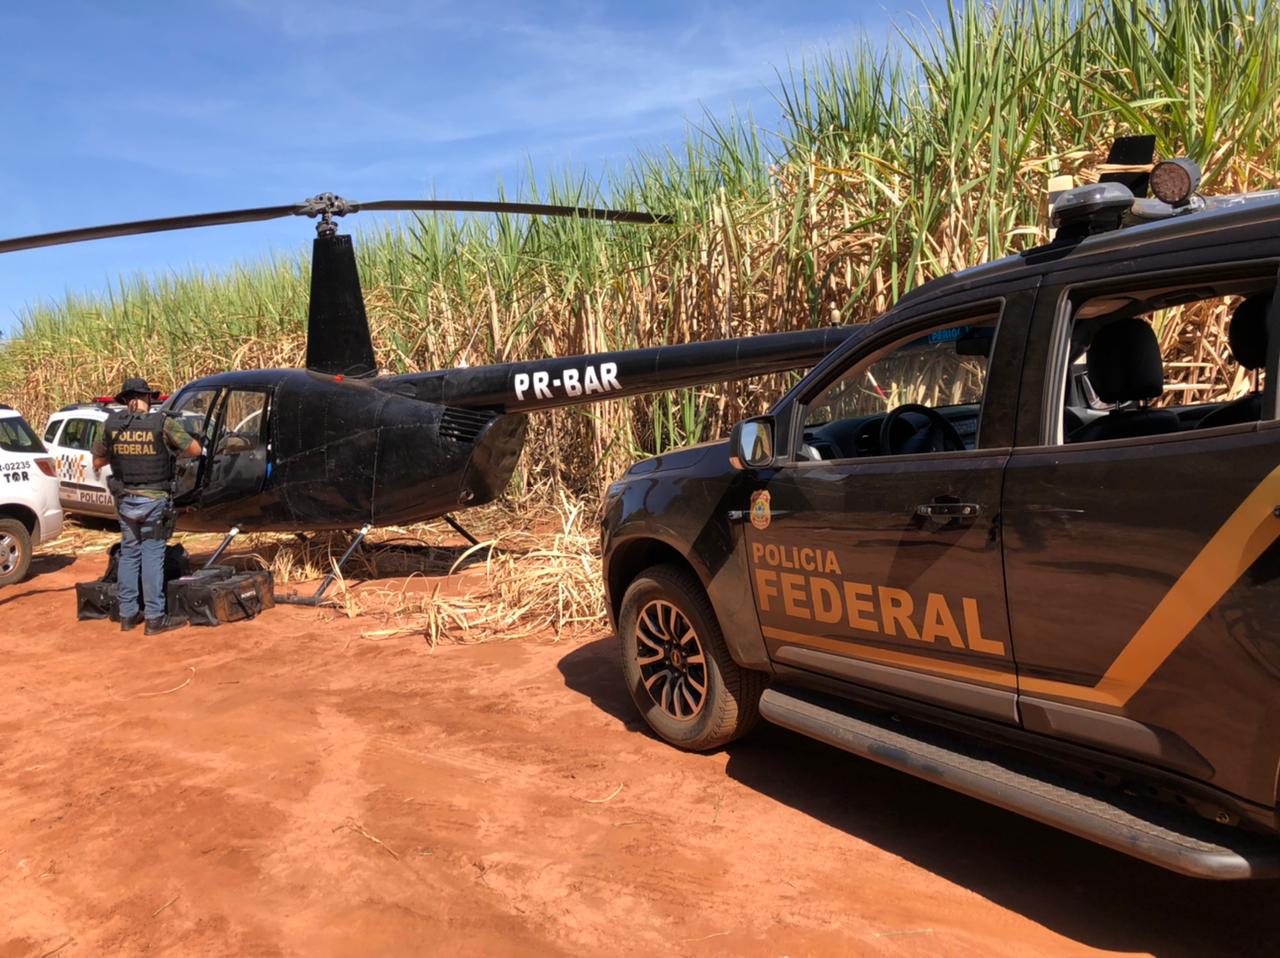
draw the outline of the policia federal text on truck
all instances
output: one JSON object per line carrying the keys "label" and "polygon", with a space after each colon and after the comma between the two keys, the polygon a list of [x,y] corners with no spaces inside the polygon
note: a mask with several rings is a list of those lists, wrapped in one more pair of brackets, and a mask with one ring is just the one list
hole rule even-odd
{"label": "policia federal text on truck", "polygon": [[[1155,168],[1156,201],[1113,181],[1071,190],[1054,203],[1057,238],[1048,246],[932,281],[854,335],[761,417],[738,424],[731,439],[640,461],[610,491],[604,523],[606,583],[631,695],[656,733],[684,749],[713,749],[746,732],[757,716],[1187,874],[1223,878],[1280,875],[1276,788],[1280,759],[1280,434],[1276,389],[1280,359],[1280,199],[1273,195],[1197,198],[1195,166],[1178,160]],[[1234,401],[1195,403],[1193,389],[1167,394],[1157,333],[1172,322],[1194,331],[1200,310],[1232,309],[1229,355],[1245,393]]]}

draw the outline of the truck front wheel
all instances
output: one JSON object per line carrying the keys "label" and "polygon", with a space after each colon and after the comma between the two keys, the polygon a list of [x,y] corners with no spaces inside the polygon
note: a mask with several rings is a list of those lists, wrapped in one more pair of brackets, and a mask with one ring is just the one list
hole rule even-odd
{"label": "truck front wheel", "polygon": [[644,570],[629,586],[623,598],[618,621],[623,673],[633,700],[652,730],[672,745],[695,752],[715,749],[747,733],[759,721],[758,702],[768,680],[764,673],[740,667],[729,654],[711,604],[698,582],[687,571],[671,565],[657,565]]}
{"label": "truck front wheel", "polygon": [[17,520],[5,518],[0,520],[0,586],[12,584],[21,581],[28,572],[32,556],[32,545],[30,536],[25,526]]}

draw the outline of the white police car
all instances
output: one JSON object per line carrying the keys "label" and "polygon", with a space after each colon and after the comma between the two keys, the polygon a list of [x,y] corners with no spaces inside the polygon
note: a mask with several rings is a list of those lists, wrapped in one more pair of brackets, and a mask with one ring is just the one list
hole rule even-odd
{"label": "white police car", "polygon": [[19,582],[27,573],[34,548],[57,537],[62,531],[63,517],[53,459],[47,452],[40,439],[16,410],[0,404],[0,586]]}
{"label": "white police car", "polygon": [[111,471],[107,465],[95,476],[92,464],[92,446],[102,438],[103,425],[111,412],[122,408],[109,399],[70,405],[54,413],[49,419],[44,435],[44,442],[53,458],[59,483],[59,496],[63,509],[68,512],[104,517],[115,517],[115,505],[106,483]]}

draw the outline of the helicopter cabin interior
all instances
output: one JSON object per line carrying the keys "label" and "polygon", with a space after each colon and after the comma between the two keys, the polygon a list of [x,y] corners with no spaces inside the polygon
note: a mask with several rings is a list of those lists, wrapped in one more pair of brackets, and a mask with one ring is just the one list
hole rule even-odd
{"label": "helicopter cabin interior", "polygon": [[200,440],[207,453],[201,460],[179,460],[175,497],[179,504],[197,503],[206,507],[253,494],[260,490],[271,472],[269,427],[271,407],[271,390],[265,386],[206,387],[190,386],[176,395],[168,407],[192,436]]}

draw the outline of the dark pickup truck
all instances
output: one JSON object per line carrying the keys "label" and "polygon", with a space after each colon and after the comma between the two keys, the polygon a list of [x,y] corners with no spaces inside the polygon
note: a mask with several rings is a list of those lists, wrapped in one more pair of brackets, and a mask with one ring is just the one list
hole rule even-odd
{"label": "dark pickup truck", "polygon": [[[1046,246],[929,282],[844,342],[763,416],[739,423],[731,438],[640,461],[610,488],[604,522],[604,573],[627,686],[653,732],[682,749],[713,750],[748,732],[759,717],[1185,874],[1221,879],[1280,875],[1276,785],[1280,767],[1280,441],[1276,386],[1280,378],[1280,200],[1273,195],[1137,197],[1122,183],[1106,182],[1065,192],[1053,207],[1057,238]],[[1201,359],[1221,366],[1234,386],[1212,393],[1193,385],[1170,391],[1159,338],[1199,336],[1212,309],[1230,313],[1229,343],[1203,342]],[[1179,169],[1151,179],[1177,186]]]}

